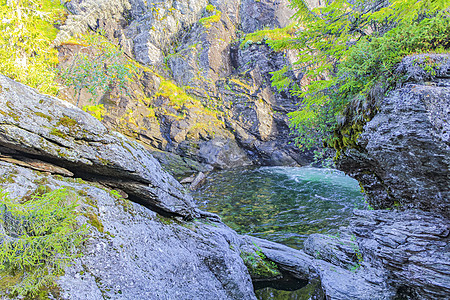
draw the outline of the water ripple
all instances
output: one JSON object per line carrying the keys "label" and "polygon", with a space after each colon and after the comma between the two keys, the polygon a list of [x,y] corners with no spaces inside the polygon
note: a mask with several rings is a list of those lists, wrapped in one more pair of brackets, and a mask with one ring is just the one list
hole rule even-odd
{"label": "water ripple", "polygon": [[208,181],[202,189],[194,193],[194,197],[201,208],[219,214],[225,223],[240,233],[248,234],[278,242],[297,248],[301,248],[303,241],[309,233],[324,233],[333,234],[337,233],[339,227],[347,225],[353,209],[363,207],[363,198],[357,181],[336,170],[311,168],[263,167],[255,169],[242,169],[218,172],[209,176]]}

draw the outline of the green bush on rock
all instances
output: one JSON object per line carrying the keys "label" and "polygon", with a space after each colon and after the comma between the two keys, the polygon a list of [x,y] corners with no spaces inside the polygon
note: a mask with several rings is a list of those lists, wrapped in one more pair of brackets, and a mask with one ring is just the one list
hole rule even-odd
{"label": "green bush on rock", "polygon": [[36,297],[41,290],[52,286],[56,277],[63,275],[65,269],[75,258],[80,256],[78,248],[84,240],[87,233],[87,226],[77,226],[77,204],[75,200],[71,200],[69,193],[64,188],[40,195],[34,195],[28,202],[20,203],[8,197],[7,193],[0,190],[0,290],[2,295]]}
{"label": "green bush on rock", "polygon": [[57,76],[55,68],[58,63],[58,51],[51,45],[58,32],[54,25],[61,23],[64,16],[64,9],[59,0],[45,0],[33,1],[29,0],[13,1],[2,0],[0,3],[0,73],[39,90],[40,92],[53,95],[57,94],[59,87],[55,80]]}

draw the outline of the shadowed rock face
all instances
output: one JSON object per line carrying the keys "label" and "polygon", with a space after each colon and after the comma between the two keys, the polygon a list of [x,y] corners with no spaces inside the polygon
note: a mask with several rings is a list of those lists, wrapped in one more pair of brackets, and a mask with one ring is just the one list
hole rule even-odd
{"label": "shadowed rock face", "polygon": [[[415,208],[439,213],[448,218],[450,217],[450,122],[450,54],[426,55],[412,56],[405,58],[397,70],[409,79],[408,83],[392,92],[381,101],[378,114],[366,125],[358,140],[359,149],[351,149],[345,152],[338,161],[338,168],[359,180],[368,196],[369,203],[375,208],[390,208],[395,206],[401,209]],[[424,67],[427,63],[435,66],[435,75],[431,75]]]}

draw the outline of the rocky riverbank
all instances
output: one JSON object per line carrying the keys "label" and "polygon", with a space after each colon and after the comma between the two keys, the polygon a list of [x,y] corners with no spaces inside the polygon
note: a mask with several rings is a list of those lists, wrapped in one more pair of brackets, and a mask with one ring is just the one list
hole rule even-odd
{"label": "rocky riverbank", "polygon": [[[104,297],[119,299],[159,298],[166,299],[255,299],[252,282],[258,287],[272,286],[276,283],[295,280],[298,287],[320,283],[322,289],[315,289],[312,295],[318,299],[324,296],[328,299],[445,299],[450,291],[450,252],[448,248],[450,225],[445,208],[448,204],[448,186],[432,185],[439,191],[428,198],[434,205],[423,205],[427,199],[402,198],[409,205],[393,207],[389,210],[374,210],[356,211],[349,227],[341,230],[340,236],[311,235],[305,242],[304,250],[296,250],[282,245],[248,236],[241,237],[220,222],[217,216],[199,210],[178,182],[162,170],[160,165],[143,146],[129,140],[120,134],[109,131],[96,119],[72,105],[54,98],[39,94],[34,90],[1,76],[0,81],[0,157],[1,187],[17,198],[31,197],[42,185],[51,190],[65,186],[78,198],[83,215],[79,221],[90,225],[90,236],[83,250],[83,254],[58,282],[61,299],[100,299]],[[387,108],[395,99],[404,104],[416,99],[416,103],[435,103],[431,107],[448,107],[448,55],[436,57],[443,74],[436,85],[418,82],[393,92],[384,99]],[[424,112],[428,119],[413,118],[421,124],[430,124],[427,137],[434,137],[436,144],[444,147],[435,157],[443,159],[444,164],[431,166],[443,172],[434,171],[435,176],[448,176],[448,155],[438,156],[448,147],[447,134],[448,122],[434,114]],[[381,106],[381,114],[366,125],[361,141],[368,135],[383,115]],[[426,151],[431,151],[427,143],[411,143],[405,155],[419,151],[416,145],[426,145]],[[415,131],[403,131],[405,141],[419,139]],[[422,185],[419,178],[405,182],[410,190]],[[369,204],[376,206],[378,198],[369,198]],[[405,58],[404,64],[418,59]],[[397,123],[384,123],[380,129]],[[441,126],[434,126],[436,120],[441,120]]]}

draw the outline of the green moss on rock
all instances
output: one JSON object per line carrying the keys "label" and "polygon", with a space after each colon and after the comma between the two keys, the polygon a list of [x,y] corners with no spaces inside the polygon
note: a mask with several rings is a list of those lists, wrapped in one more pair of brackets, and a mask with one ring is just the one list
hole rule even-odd
{"label": "green moss on rock", "polygon": [[243,260],[252,278],[264,279],[265,278],[272,278],[281,275],[279,270],[275,263],[267,259],[267,258],[261,251],[251,252],[241,251],[240,256]]}
{"label": "green moss on rock", "polygon": [[57,136],[64,139],[66,138],[66,134],[65,134],[59,130],[55,128],[53,128],[50,132],[51,135]]}
{"label": "green moss on rock", "polygon": [[77,121],[69,117],[65,116],[58,121],[57,126],[61,125],[68,128],[72,128],[77,125]]}
{"label": "green moss on rock", "polygon": [[101,221],[99,220],[97,215],[91,212],[87,212],[83,214],[85,215],[84,216],[88,218],[88,223],[97,229],[100,233],[104,233],[104,227]]}

